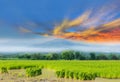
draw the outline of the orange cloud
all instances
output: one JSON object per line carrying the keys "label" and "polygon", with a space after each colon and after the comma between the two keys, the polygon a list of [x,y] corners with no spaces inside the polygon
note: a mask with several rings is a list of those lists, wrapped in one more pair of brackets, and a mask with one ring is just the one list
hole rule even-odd
{"label": "orange cloud", "polygon": [[[59,38],[69,39],[76,40],[91,42],[110,42],[112,41],[116,42],[120,42],[120,18],[108,21],[109,20],[105,21],[101,21],[103,17],[109,14],[110,13],[104,13],[105,9],[103,12],[103,9],[101,14],[96,13],[98,14],[96,15],[91,18],[90,17],[91,13],[92,15],[92,11],[87,11],[83,13],[83,14],[76,18],[72,20],[66,19],[64,19],[62,23],[56,26],[55,26],[53,30],[45,33],[38,33],[34,32],[22,27],[20,28],[22,32],[27,32],[37,34],[44,36],[49,36],[47,37],[51,36]],[[75,32],[71,32],[67,31],[66,33],[66,30],[69,30],[71,28],[80,28],[80,25],[82,29],[83,27],[83,30],[79,31],[81,30],[76,30]],[[106,18],[110,19],[114,17],[114,15],[110,15],[110,18],[109,16]],[[86,27],[88,28],[84,28],[84,26]]]}

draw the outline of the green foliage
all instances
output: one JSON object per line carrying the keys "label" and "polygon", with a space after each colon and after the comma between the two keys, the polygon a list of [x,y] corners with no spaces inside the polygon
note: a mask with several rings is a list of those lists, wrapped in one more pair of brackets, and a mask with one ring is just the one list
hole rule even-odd
{"label": "green foliage", "polygon": [[96,72],[86,72],[72,71],[66,71],[62,70],[60,71],[56,71],[57,77],[64,78],[78,79],[83,80],[96,80],[94,79],[99,76],[98,75]]}
{"label": "green foliage", "polygon": [[80,72],[79,75],[79,79],[82,80],[92,80],[92,74],[85,72]]}
{"label": "green foliage", "polygon": [[65,76],[65,70],[61,70],[63,71],[60,71],[60,78],[64,78]]}
{"label": "green foliage", "polygon": [[24,59],[31,60],[61,60],[59,59],[66,60],[119,60],[120,58],[120,54],[117,54],[113,53],[115,54],[109,53],[110,54],[105,53],[101,53],[89,52],[90,53],[86,52],[88,53],[77,51],[70,50],[66,50],[64,51],[63,51],[59,53],[29,53],[19,54],[3,55],[5,54],[1,55],[0,54],[0,59],[4,60],[8,60],[9,58],[9,60],[14,59],[15,60],[19,59],[26,60]]}
{"label": "green foliage", "polygon": [[69,75],[70,71],[65,71],[65,77],[67,78],[71,77]]}
{"label": "green foliage", "polygon": [[73,79],[74,77],[74,72],[70,71],[69,73],[69,77]]}
{"label": "green foliage", "polygon": [[79,79],[79,72],[74,72],[74,77],[75,79]]}
{"label": "green foliage", "polygon": [[61,54],[61,58],[67,60],[71,60],[75,58],[74,53],[74,51],[63,51]]}
{"label": "green foliage", "polygon": [[37,60],[41,59],[41,54],[40,53],[36,53],[30,56],[32,57],[29,57],[33,60]]}
{"label": "green foliage", "polygon": [[110,60],[119,60],[119,57],[118,56],[114,54],[110,54],[109,57]]}
{"label": "green foliage", "polygon": [[73,60],[74,61],[68,60],[51,60],[53,61],[49,60],[45,61],[41,60],[43,61],[33,60],[0,60],[0,63],[1,73],[7,73],[7,68],[10,69],[24,69],[22,68],[26,69],[26,74],[29,78],[30,77],[36,76],[41,74],[41,70],[43,67],[46,68],[55,70],[56,74],[58,78],[66,78],[85,80],[93,80],[97,77],[103,78],[120,79],[120,61],[118,60],[113,61],[109,60],[105,61],[104,60],[100,61],[98,60],[94,61],[92,60],[88,61],[87,59],[87,61],[83,61]]}
{"label": "green foliage", "polygon": [[32,68],[27,68],[26,71],[26,75],[29,77],[37,76],[42,74],[42,69],[38,67],[34,67]]}
{"label": "green foliage", "polygon": [[57,78],[58,77],[60,77],[60,71],[56,71]]}
{"label": "green foliage", "polygon": [[12,66],[8,66],[9,71],[10,70],[15,69],[21,69],[22,67],[22,66],[10,65]]}
{"label": "green foliage", "polygon": [[35,65],[34,65],[26,65],[21,67],[24,69],[36,67]]}
{"label": "green foliage", "polygon": [[90,59],[92,60],[96,60],[96,54],[94,53],[90,53]]}
{"label": "green foliage", "polygon": [[97,56],[97,59],[100,60],[108,60],[108,58],[105,54],[101,54]]}
{"label": "green foliage", "polygon": [[0,70],[1,73],[8,73],[8,71],[6,67],[1,67]]}

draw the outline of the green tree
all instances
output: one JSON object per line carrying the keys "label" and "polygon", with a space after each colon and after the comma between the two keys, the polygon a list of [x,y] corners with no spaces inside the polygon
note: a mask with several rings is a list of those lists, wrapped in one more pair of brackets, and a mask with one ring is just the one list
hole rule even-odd
{"label": "green tree", "polygon": [[31,55],[27,53],[25,54],[23,54],[17,55],[17,58],[22,59],[30,59],[31,57]]}
{"label": "green tree", "polygon": [[61,54],[61,58],[66,60],[70,60],[74,59],[74,51],[63,51]]}
{"label": "green tree", "polygon": [[46,55],[46,59],[49,60],[53,60],[53,55],[50,53]]}
{"label": "green tree", "polygon": [[79,60],[80,56],[81,53],[77,51],[74,53],[74,55],[75,59]]}
{"label": "green tree", "polygon": [[112,55],[109,55],[109,59],[112,60],[118,60],[120,58],[116,55],[114,54],[110,54]]}
{"label": "green tree", "polygon": [[75,59],[80,60],[85,60],[86,59],[85,54],[84,54],[80,52],[77,51],[73,54],[75,54]]}
{"label": "green tree", "polygon": [[97,56],[97,59],[100,60],[107,60],[109,58],[106,56],[107,55],[101,54]]}
{"label": "green tree", "polygon": [[55,60],[60,59],[60,55],[56,53],[52,53],[52,59]]}
{"label": "green tree", "polygon": [[90,52],[90,58],[91,60],[95,60],[96,58],[96,54],[92,52],[91,54]]}
{"label": "green tree", "polygon": [[31,57],[32,60],[37,60],[41,59],[41,54],[39,53],[34,53],[36,54],[32,54]]}

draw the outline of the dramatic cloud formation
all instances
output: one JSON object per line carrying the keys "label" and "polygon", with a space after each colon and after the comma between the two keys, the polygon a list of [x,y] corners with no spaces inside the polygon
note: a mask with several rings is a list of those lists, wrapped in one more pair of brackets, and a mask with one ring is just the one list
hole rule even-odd
{"label": "dramatic cloud formation", "polygon": [[[0,52],[56,52],[64,50],[73,50],[96,52],[120,52],[120,5],[120,0],[67,0],[36,0],[38,1],[26,0],[27,1],[21,0],[17,1],[15,0],[7,2],[8,1],[2,0],[4,1],[0,1],[0,9],[3,10],[0,14]],[[67,12],[70,10],[72,12]],[[25,4],[28,3],[29,1],[29,4]],[[69,14],[66,16],[64,15]]]}
{"label": "dramatic cloud formation", "polygon": [[[119,11],[118,13],[119,7],[120,6],[113,4],[112,5],[104,6],[100,8],[96,8],[96,10],[91,10],[93,9],[87,10],[82,14],[75,19],[71,20],[67,19],[64,19],[63,22],[57,25],[51,30],[48,31],[50,32],[47,32],[48,30],[44,32],[45,31],[41,32],[36,32],[29,30],[26,28],[21,27],[20,30],[23,32],[27,32],[37,34],[44,36],[52,36],[54,37],[67,39],[83,41],[88,42],[118,42],[116,43],[120,42],[120,18],[115,18],[116,15],[120,13]],[[75,30],[71,32],[71,29],[75,29]]]}

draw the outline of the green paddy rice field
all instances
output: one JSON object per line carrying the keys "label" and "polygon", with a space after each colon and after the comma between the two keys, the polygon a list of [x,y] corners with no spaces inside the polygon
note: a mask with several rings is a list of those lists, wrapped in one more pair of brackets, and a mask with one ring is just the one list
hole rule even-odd
{"label": "green paddy rice field", "polygon": [[111,60],[105,60],[107,61],[103,60],[95,61],[90,60],[86,61],[70,60],[0,60],[0,67],[1,71],[0,69],[1,74],[2,74],[6,73],[5,74],[9,73],[9,71],[14,70],[24,70],[25,74],[25,77],[35,77],[41,75],[42,75],[42,70],[44,69],[48,69],[54,71],[56,77],[59,78],[63,78],[77,80],[95,80],[97,78],[115,79],[120,79],[120,62],[118,59],[117,61]]}

